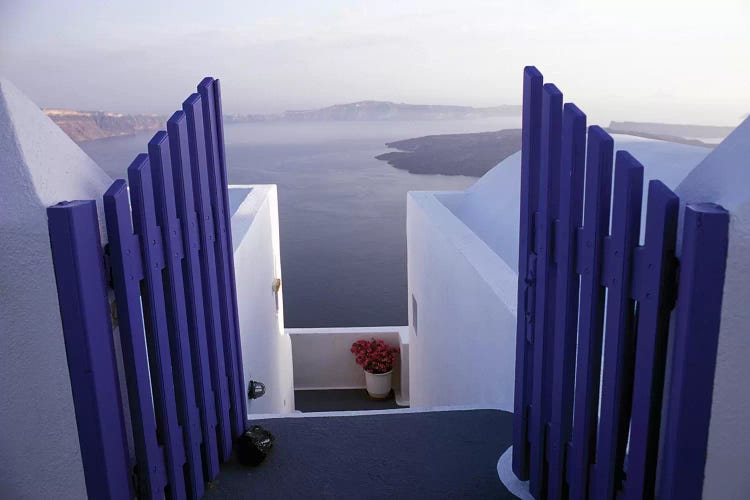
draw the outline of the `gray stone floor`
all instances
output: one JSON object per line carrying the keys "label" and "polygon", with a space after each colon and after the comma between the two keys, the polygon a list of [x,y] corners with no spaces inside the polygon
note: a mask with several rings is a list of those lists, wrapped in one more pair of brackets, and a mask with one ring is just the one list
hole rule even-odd
{"label": "gray stone floor", "polygon": [[357,416],[314,416],[252,421],[271,431],[275,437],[274,447],[265,461],[257,467],[245,467],[233,460],[223,465],[219,477],[207,487],[205,499],[399,499],[514,498],[500,482],[496,469],[498,459],[512,442],[512,414],[496,410],[456,411],[412,413],[398,412]]}
{"label": "gray stone floor", "polygon": [[295,390],[295,409],[302,412],[341,411],[378,410],[396,409],[400,408],[394,400],[393,393],[387,398],[382,400],[370,398],[365,389],[350,389],[345,390]]}

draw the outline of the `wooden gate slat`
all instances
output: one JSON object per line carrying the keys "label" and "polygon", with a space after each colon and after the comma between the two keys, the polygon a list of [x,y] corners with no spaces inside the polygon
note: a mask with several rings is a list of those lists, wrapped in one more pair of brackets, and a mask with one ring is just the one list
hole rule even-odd
{"label": "wooden gate slat", "polygon": [[661,182],[654,180],[649,183],[645,241],[644,246],[636,249],[633,265],[633,297],[637,302],[637,328],[630,439],[626,479],[624,489],[626,499],[654,498],[662,401],[669,321],[673,300],[675,250],[679,201],[676,195]]}
{"label": "wooden gate slat", "polygon": [[554,295],[556,287],[556,264],[553,258],[553,225],[558,216],[562,113],[562,94],[553,84],[544,84],[542,94],[542,108],[541,147],[539,187],[539,208],[536,220],[536,234],[537,274],[540,278],[536,287],[535,322],[533,344],[533,371],[530,442],[531,448],[530,473],[530,492],[539,498],[546,497],[547,457],[547,429],[549,421],[551,393],[551,374],[554,316]]}
{"label": "wooden gate slat", "polygon": [[192,94],[183,104],[183,110],[186,114],[193,186],[200,231],[200,248],[201,274],[204,290],[204,306],[206,317],[206,327],[217,418],[217,437],[220,459],[225,462],[230,456],[232,447],[231,422],[229,417],[230,401],[223,335],[215,250],[216,235],[214,226],[216,222],[212,213],[204,126],[202,98],[197,94]]}
{"label": "wooden gate slat", "polygon": [[237,350],[232,295],[229,261],[231,249],[227,248],[227,220],[225,208],[223,181],[220,170],[216,122],[215,99],[212,78],[207,77],[197,86],[202,102],[210,197],[214,218],[216,235],[215,248],[217,276],[219,291],[219,300],[224,349],[225,362],[230,398],[230,416],[232,436],[236,437],[244,430],[245,418],[240,409],[245,393],[240,389],[239,374],[237,363]]}
{"label": "wooden gate slat", "polygon": [[169,336],[162,273],[165,266],[165,259],[161,231],[156,221],[152,181],[148,155],[140,154],[128,168],[128,175],[134,228],[140,239],[145,279],[145,284],[142,288],[143,305],[149,352],[154,403],[161,442],[165,449],[165,459],[168,481],[168,493],[173,498],[185,498],[186,494],[183,467],[186,459],[183,441],[183,433],[178,420],[173,368],[171,361]]}
{"label": "wooden gate slat", "polygon": [[579,315],[579,334],[577,356],[574,410],[574,425],[568,467],[570,494],[571,498],[587,498],[590,466],[593,462],[597,429],[600,373],[605,291],[601,283],[601,268],[603,239],[608,234],[613,152],[614,140],[599,126],[590,126],[588,134],[585,186],[584,219],[577,251],[577,269],[581,277]]}
{"label": "wooden gate slat", "polygon": [[604,348],[599,435],[596,454],[596,474],[594,484],[597,498],[612,498],[622,485],[625,450],[627,444],[632,392],[633,366],[635,346],[634,323],[634,303],[630,291],[633,253],[639,242],[643,181],[643,167],[626,151],[617,151],[615,163],[615,179],[612,214],[612,232],[605,244],[602,283],[608,288],[606,322],[606,335]]}
{"label": "wooden gate slat", "polygon": [[565,454],[571,435],[573,415],[573,398],[578,315],[579,278],[575,268],[576,236],[582,220],[583,202],[583,185],[585,165],[586,117],[575,105],[568,103],[563,107],[562,137],[561,141],[560,198],[559,220],[555,232],[554,251],[557,264],[557,285],[554,302],[556,310],[555,314],[553,356],[551,377],[552,391],[550,416],[549,457],[549,479],[548,498],[567,498],[567,486],[565,478]]}
{"label": "wooden gate slat", "polygon": [[47,209],[49,234],[69,372],[87,493],[90,498],[130,499],[133,495],[129,471],[129,459],[110,317],[110,309],[106,290],[101,242],[95,201],[87,200],[58,204]]}
{"label": "wooden gate slat", "polygon": [[529,408],[531,404],[532,369],[532,346],[529,341],[533,336],[534,323],[535,267],[534,215],[538,207],[539,159],[539,145],[541,129],[541,100],[543,81],[541,73],[533,66],[524,68],[523,87],[522,143],[521,160],[521,201],[519,231],[519,250],[516,348],[513,441],[513,470],[516,476],[523,480],[527,480],[529,476]]}
{"label": "wooden gate slat", "polygon": [[141,282],[144,278],[139,239],[132,231],[127,185],[124,180],[118,179],[112,184],[103,197],[116,302],[122,352],[137,465],[136,475],[138,479],[138,496],[142,498],[163,498],[167,481],[163,453],[157,438],[155,414],[152,401],[151,384],[140,294]]}
{"label": "wooden gate slat", "polygon": [[669,391],[667,395],[665,436],[659,473],[659,498],[666,499],[700,498],[702,492],[719,332],[728,244],[729,213],[719,205],[705,203],[686,206],[684,218],[680,274]]}
{"label": "wooden gate slat", "polygon": [[182,428],[186,456],[188,493],[191,498],[201,498],[204,492],[204,486],[201,453],[201,429],[196,400],[192,356],[189,342],[183,271],[184,252],[180,222],[177,218],[168,134],[160,130],[148,144],[148,150],[154,190],[156,221],[162,232],[166,269],[165,279],[166,283],[165,302],[173,365],[178,414],[178,419]]}
{"label": "wooden gate slat", "polygon": [[221,100],[221,94],[220,79],[214,80],[215,114],[221,181],[220,185],[223,189],[225,223],[226,229],[226,243],[228,250],[228,255],[231,301],[234,318],[234,325],[237,365],[239,403],[240,429],[242,433],[247,425],[247,402],[244,396],[245,386],[241,339],[239,323],[234,258],[228,188],[229,184],[226,163],[226,154],[224,142],[223,115]]}
{"label": "wooden gate slat", "polygon": [[184,111],[177,111],[167,122],[174,180],[177,216],[181,222],[184,245],[184,258],[183,265],[185,284],[189,339],[191,344],[196,397],[201,420],[203,444],[202,449],[205,477],[211,481],[218,475],[219,466],[216,431],[216,410],[211,382],[211,372],[206,334],[206,318],[204,309],[203,284],[201,277],[199,229],[195,205],[186,118]]}

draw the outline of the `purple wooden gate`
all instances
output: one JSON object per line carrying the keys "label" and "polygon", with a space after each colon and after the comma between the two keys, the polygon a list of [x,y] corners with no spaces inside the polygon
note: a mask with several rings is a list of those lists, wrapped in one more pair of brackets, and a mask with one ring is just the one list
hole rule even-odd
{"label": "purple wooden gate", "polygon": [[[167,123],[167,131],[158,132],[148,144],[148,153],[137,156],[128,169],[128,182],[116,180],[103,196],[108,242],[102,250],[95,200],[64,203],[48,208],[50,237],[87,489],[90,498],[202,498],[205,482],[217,477],[220,462],[230,458],[233,440],[244,432],[247,416],[238,319],[219,84],[218,80],[206,78]],[[124,380],[120,380],[115,361],[112,317],[116,318],[123,357]],[[129,404],[129,423],[123,410],[119,391],[124,383]],[[129,456],[126,428],[132,427],[134,457]],[[110,306],[108,287],[113,288],[114,306]]]}
{"label": "purple wooden gate", "polygon": [[[563,95],[553,84],[545,84],[537,68],[527,67],[524,72],[519,265],[513,464],[515,475],[528,482],[534,498],[613,499],[617,497],[679,499],[701,497],[728,238],[728,212],[712,203],[685,207],[680,261],[676,256],[679,198],[658,180],[648,185],[644,245],[640,245],[643,168],[627,151],[613,152],[614,140],[599,126],[586,127],[586,117],[574,104],[563,104]],[[667,348],[671,330],[673,349]]]}

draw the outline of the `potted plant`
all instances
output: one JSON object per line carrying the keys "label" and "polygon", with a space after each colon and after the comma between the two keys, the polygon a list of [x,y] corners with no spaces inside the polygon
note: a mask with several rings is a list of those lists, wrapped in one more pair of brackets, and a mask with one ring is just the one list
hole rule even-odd
{"label": "potted plant", "polygon": [[368,393],[372,398],[383,399],[387,397],[390,393],[392,384],[392,369],[398,353],[400,349],[388,345],[382,340],[373,339],[369,340],[360,340],[353,343],[350,351],[355,355],[356,363],[362,367],[365,373],[366,385]]}

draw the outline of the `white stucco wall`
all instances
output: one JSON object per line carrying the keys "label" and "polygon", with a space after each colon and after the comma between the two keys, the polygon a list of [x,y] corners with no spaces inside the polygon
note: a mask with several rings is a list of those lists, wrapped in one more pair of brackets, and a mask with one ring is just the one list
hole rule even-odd
{"label": "white stucco wall", "polygon": [[0,232],[0,498],[48,499],[53,498],[86,498],[86,492],[51,256],[45,208],[65,200],[99,199],[112,180],[36,106],[7,81],[0,81]]}
{"label": "white stucco wall", "polygon": [[298,390],[343,389],[356,389],[365,387],[365,378],[362,368],[357,365],[350,350],[352,343],[361,339],[377,338],[401,349],[399,360],[394,367],[393,378],[393,387],[397,403],[401,405],[409,405],[409,358],[408,327],[377,327],[325,328],[305,328],[287,329],[287,333],[291,337],[294,369],[294,387]]}
{"label": "white stucco wall", "polygon": [[[408,278],[409,286],[410,400],[413,407],[457,405],[486,405],[512,411],[513,395],[516,294],[515,272],[431,193],[412,192],[407,196],[407,218]],[[414,301],[417,305],[416,319],[414,313]]]}
{"label": "white stucco wall", "polygon": [[729,244],[718,347],[703,494],[704,499],[750,499],[750,475],[748,469],[750,462],[750,392],[746,386],[750,377],[750,280],[750,118],[746,120],[678,186],[677,192],[683,202],[710,202],[719,203],[730,212]]}
{"label": "white stucco wall", "polygon": [[278,206],[276,185],[254,185],[250,186],[230,186],[230,195],[236,283],[245,387],[251,379],[265,383],[267,393],[262,397],[248,402],[249,414],[286,413],[294,411],[293,374],[291,342],[284,329],[283,318],[283,283],[278,293],[274,293],[272,286],[275,279],[281,279]]}

